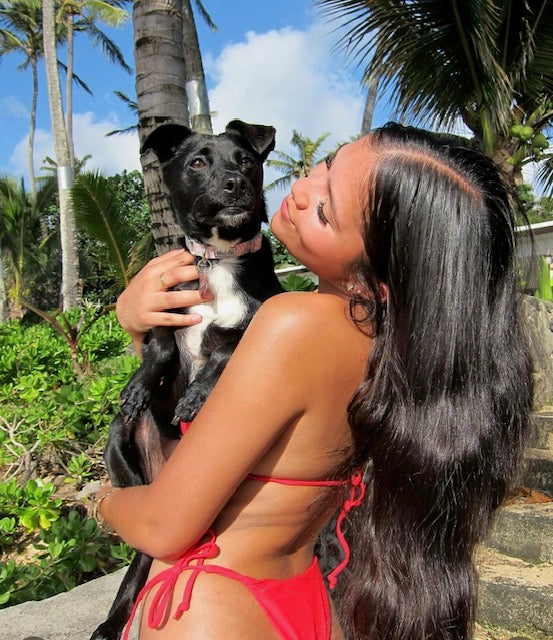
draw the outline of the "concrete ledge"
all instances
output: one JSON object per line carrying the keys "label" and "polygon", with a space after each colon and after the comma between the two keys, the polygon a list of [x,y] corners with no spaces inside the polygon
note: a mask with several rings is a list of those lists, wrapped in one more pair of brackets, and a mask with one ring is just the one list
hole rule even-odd
{"label": "concrete ledge", "polygon": [[486,541],[486,545],[508,555],[513,556],[534,564],[545,563],[553,563],[553,502],[541,504],[515,504],[504,507],[498,514],[489,537]]}
{"label": "concrete ledge", "polygon": [[533,445],[535,448],[546,449],[553,451],[553,412],[543,412],[534,414],[533,419],[535,427],[535,435]]}
{"label": "concrete ledge", "polygon": [[531,565],[521,560],[506,557],[487,549],[480,551],[478,564],[480,577],[479,588],[479,601],[477,619],[480,623],[495,625],[508,629],[534,628],[549,635],[553,635],[553,565],[546,563],[538,565]]}
{"label": "concrete ledge", "polygon": [[521,471],[521,482],[526,486],[543,492],[553,498],[553,451],[542,449],[531,449],[525,451],[523,467]]}
{"label": "concrete ledge", "polygon": [[[0,610],[0,640],[87,640],[99,624],[105,619],[126,569],[122,569],[116,572],[81,585],[72,590],[41,601],[27,602]],[[131,640],[136,640],[137,634],[131,632]]]}

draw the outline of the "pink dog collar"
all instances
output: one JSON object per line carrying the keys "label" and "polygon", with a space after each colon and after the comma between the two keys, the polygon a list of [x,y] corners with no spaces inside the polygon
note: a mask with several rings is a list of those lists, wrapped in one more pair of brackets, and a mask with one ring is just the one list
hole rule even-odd
{"label": "pink dog collar", "polygon": [[208,260],[215,259],[220,259],[228,257],[238,257],[248,253],[255,253],[261,248],[262,242],[262,232],[260,231],[255,237],[248,241],[236,244],[228,249],[222,250],[214,246],[204,244],[185,237],[186,248],[194,255]]}

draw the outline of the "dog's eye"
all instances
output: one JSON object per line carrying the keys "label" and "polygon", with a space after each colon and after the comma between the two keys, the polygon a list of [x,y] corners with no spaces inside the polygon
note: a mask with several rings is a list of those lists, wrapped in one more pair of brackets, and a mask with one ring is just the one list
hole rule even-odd
{"label": "dog's eye", "polygon": [[241,164],[242,168],[246,169],[250,169],[253,167],[253,163],[254,164],[252,159],[248,157],[244,157],[243,159],[242,157]]}
{"label": "dog's eye", "polygon": [[200,170],[206,167],[207,165],[204,159],[199,157],[194,159],[193,159],[189,166],[193,169]]}

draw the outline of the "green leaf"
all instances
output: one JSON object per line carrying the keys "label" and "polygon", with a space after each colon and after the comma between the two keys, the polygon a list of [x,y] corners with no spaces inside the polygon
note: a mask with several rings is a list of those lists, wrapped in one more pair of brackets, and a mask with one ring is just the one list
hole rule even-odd
{"label": "green leaf", "polygon": [[553,301],[553,289],[551,279],[550,265],[546,259],[542,257],[540,264],[540,270],[538,283],[538,287],[534,295],[542,300]]}
{"label": "green leaf", "polygon": [[316,290],[317,286],[311,278],[299,275],[295,273],[290,273],[281,283],[283,287],[286,291],[311,291]]}
{"label": "green leaf", "polygon": [[57,559],[61,554],[65,547],[64,543],[59,542],[55,541],[57,542],[53,542],[48,545],[48,551],[52,559]]}
{"label": "green leaf", "polygon": [[34,531],[38,526],[38,519],[37,515],[33,512],[27,510],[20,518],[20,522],[23,527],[29,532]]}

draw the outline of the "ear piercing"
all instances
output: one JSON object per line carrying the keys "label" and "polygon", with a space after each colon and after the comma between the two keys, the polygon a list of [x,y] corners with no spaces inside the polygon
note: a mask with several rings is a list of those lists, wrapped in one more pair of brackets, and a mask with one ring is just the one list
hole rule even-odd
{"label": "ear piercing", "polygon": [[351,294],[352,292],[355,296],[360,297],[362,297],[363,291],[364,290],[360,287],[359,286],[356,290],[353,283],[348,283],[346,286],[347,291]]}

